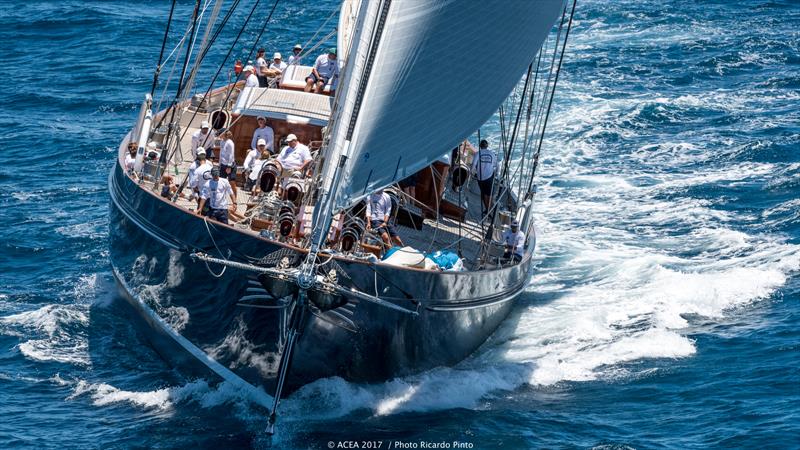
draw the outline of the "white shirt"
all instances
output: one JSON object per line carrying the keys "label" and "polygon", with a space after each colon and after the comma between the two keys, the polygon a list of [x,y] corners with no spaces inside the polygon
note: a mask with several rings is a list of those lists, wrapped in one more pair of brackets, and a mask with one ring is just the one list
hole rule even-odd
{"label": "white shirt", "polygon": [[259,87],[259,82],[257,76],[251,73],[246,79],[245,87]]}
{"label": "white shirt", "polygon": [[257,141],[260,139],[265,139],[267,149],[271,152],[273,148],[274,142],[274,132],[272,128],[268,126],[260,127],[255,129],[251,142],[251,148],[257,149]]}
{"label": "white shirt", "polygon": [[497,168],[498,162],[497,156],[493,150],[485,149],[480,149],[478,153],[474,156],[472,164],[472,171],[476,174],[478,181],[483,181],[488,179],[493,176]]}
{"label": "white shirt", "polygon": [[302,63],[302,56],[296,56],[293,54],[289,56],[287,61],[289,65],[301,65]]}
{"label": "white shirt", "polygon": [[312,159],[309,148],[305,144],[298,143],[295,148],[288,146],[284,147],[278,156],[278,160],[283,168],[284,169],[292,170],[300,168],[304,163]]}
{"label": "white shirt", "polygon": [[260,175],[262,168],[264,164],[267,160],[262,160],[261,158],[253,160],[253,166],[249,175],[248,178],[253,181],[256,181]]}
{"label": "white shirt", "polygon": [[212,167],[212,165],[208,160],[204,160],[203,164],[199,164],[199,161],[196,161],[191,164],[189,170],[189,187],[194,188],[199,188],[204,181],[203,174],[210,171]]}
{"label": "white shirt", "polygon": [[233,166],[235,163],[234,154],[235,156],[235,147],[234,143],[232,139],[228,139],[224,141],[221,150],[220,148],[219,161],[220,165]]}
{"label": "white shirt", "polygon": [[262,57],[258,57],[256,60],[255,69],[256,67],[256,73],[260,75],[261,73],[261,68],[263,67],[267,67],[268,65],[266,59]]}
{"label": "white shirt", "polygon": [[518,231],[514,234],[511,230],[507,230],[503,232],[502,236],[505,246],[509,246],[513,248],[513,253],[519,256],[523,256],[524,250],[525,236],[522,231]]}
{"label": "white shirt", "polygon": [[327,54],[323,54],[317,58],[315,63],[315,67],[319,75],[329,80],[335,76],[338,76],[339,70],[338,62],[336,59],[332,60],[329,59]]}
{"label": "white shirt", "polygon": [[227,179],[220,178],[217,180],[208,180],[203,185],[200,196],[208,201],[210,209],[227,209],[230,203],[229,202],[230,196],[233,194],[232,189]]}
{"label": "white shirt", "polygon": [[202,146],[207,149],[213,146],[214,140],[216,139],[216,135],[215,130],[209,129],[208,134],[203,134],[201,130],[196,131],[192,136],[191,144],[193,148],[191,148],[193,157],[196,158],[197,148]]}
{"label": "white shirt", "polygon": [[260,152],[256,149],[251,149],[248,153],[245,159],[243,166],[244,170],[253,170],[255,162],[260,156]]}
{"label": "white shirt", "polygon": [[125,164],[124,166],[127,171],[131,171],[134,169],[135,161],[135,157],[131,156],[129,152],[125,158]]}
{"label": "white shirt", "polygon": [[285,62],[281,61],[280,63],[275,63],[274,61],[270,64],[269,65],[269,69],[275,69],[280,70],[282,74],[288,66]]}
{"label": "white shirt", "polygon": [[391,200],[388,194],[384,192],[380,193],[377,192],[370,195],[367,199],[366,213],[368,218],[371,220],[376,220],[383,221],[385,217],[391,214]]}

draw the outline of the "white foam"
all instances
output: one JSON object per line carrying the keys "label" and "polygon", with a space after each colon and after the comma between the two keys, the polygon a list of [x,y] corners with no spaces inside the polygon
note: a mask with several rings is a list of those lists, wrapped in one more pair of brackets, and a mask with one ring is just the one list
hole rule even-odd
{"label": "white foam", "polygon": [[252,411],[255,406],[262,407],[271,406],[271,397],[261,391],[262,395],[257,395],[250,391],[245,391],[237,388],[229,383],[225,382],[212,386],[203,380],[195,380],[180,386],[171,386],[149,391],[130,391],[119,388],[107,383],[91,383],[84,380],[79,380],[74,385],[72,394],[67,398],[73,400],[85,396],[89,396],[95,406],[106,406],[114,404],[125,403],[141,408],[165,412],[173,410],[176,405],[185,404],[198,404],[202,407],[209,408],[227,404],[234,405],[241,410]]}

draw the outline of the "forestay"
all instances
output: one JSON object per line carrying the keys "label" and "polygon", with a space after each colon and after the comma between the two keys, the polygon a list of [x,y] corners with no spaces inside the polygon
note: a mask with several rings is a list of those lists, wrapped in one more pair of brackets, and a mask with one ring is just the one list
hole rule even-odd
{"label": "forestay", "polygon": [[345,207],[376,189],[386,186],[423,168],[449,150],[489,119],[520,79],[563,9],[563,0],[486,0],[465,2],[452,0],[402,0],[391,3],[350,145],[349,157],[341,171],[341,183],[335,196],[334,209]]}

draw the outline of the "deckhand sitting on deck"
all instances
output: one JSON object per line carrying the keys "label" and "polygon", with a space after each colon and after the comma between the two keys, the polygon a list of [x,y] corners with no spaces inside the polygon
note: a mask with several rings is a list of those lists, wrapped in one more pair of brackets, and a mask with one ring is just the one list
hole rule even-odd
{"label": "deckhand sitting on deck", "polygon": [[206,150],[202,147],[197,147],[197,159],[190,165],[188,173],[188,184],[192,191],[190,198],[190,200],[196,197],[199,205],[199,198],[200,188],[205,180],[203,176],[205,173],[210,171],[213,166],[211,162],[206,159]]}
{"label": "deckhand sitting on deck", "polygon": [[[336,48],[329,48],[327,53],[319,56],[316,60],[311,73],[306,79],[306,86],[304,89],[305,92],[311,92],[313,88],[315,93],[322,94],[327,83],[339,76],[339,67],[337,59],[337,52]],[[333,95],[334,88],[332,84],[331,89]]]}
{"label": "deckhand sitting on deck", "polygon": [[[209,122],[203,121],[201,124],[201,129],[192,134],[191,145],[192,155],[196,160],[197,156],[197,151],[199,147],[209,148],[213,143],[216,138],[216,131],[210,128]],[[210,158],[213,157],[213,153],[205,155]]]}
{"label": "deckhand sitting on deck", "polygon": [[520,262],[524,253],[525,234],[519,230],[519,224],[517,220],[513,220],[511,224],[510,229],[503,232],[502,238],[504,242],[505,249],[504,258],[513,262]]}
{"label": "deckhand sitting on deck", "polygon": [[285,171],[298,171],[302,174],[304,174],[306,168],[311,163],[312,159],[309,147],[299,142],[295,134],[290,134],[286,137],[287,145],[281,151],[277,159]]}
{"label": "deckhand sitting on deck", "polygon": [[367,231],[374,230],[379,233],[384,243],[388,247],[392,247],[392,240],[397,245],[402,247],[404,245],[393,225],[389,221],[392,208],[391,197],[382,189],[368,196],[366,207],[366,225]]}
{"label": "deckhand sitting on deck", "polygon": [[259,116],[257,119],[258,126],[254,132],[251,141],[251,148],[256,149],[259,140],[265,140],[266,148],[272,153],[274,153],[274,131],[271,127],[267,125],[267,119],[263,116]]}
{"label": "deckhand sitting on deck", "polygon": [[[218,167],[214,167],[211,171],[212,179],[206,181],[203,185],[200,196],[201,199],[196,212],[201,213],[208,202],[209,207],[207,216],[222,223],[228,224],[228,210],[230,205],[235,205],[235,199],[233,191],[227,179],[220,178],[220,171]],[[230,197],[230,202],[227,201]]]}
{"label": "deckhand sitting on deck", "polygon": [[282,75],[286,68],[288,67],[286,63],[282,61],[282,57],[281,54],[276,52],[273,56],[273,61],[266,69],[261,72],[267,76],[267,78],[269,87],[277,87],[281,84]]}

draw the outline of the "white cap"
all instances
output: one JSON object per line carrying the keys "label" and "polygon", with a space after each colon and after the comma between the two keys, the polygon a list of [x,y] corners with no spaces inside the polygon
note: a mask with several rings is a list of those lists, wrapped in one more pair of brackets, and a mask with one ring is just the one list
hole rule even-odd
{"label": "white cap", "polygon": [[259,116],[258,115],[257,120],[266,120],[266,117],[264,116]]}
{"label": "white cap", "polygon": [[303,47],[299,44],[295,44],[293,48],[294,49],[301,49],[301,51]]}
{"label": "white cap", "polygon": [[254,72],[254,67],[252,65],[248,65],[243,68],[243,72],[246,71]]}
{"label": "white cap", "polygon": [[281,59],[282,57],[280,53],[279,52],[276,52],[275,54],[274,52],[273,59]]}
{"label": "white cap", "polygon": [[210,128],[210,126],[208,121],[202,121],[201,125],[201,129],[204,128]]}
{"label": "white cap", "polygon": [[199,155],[206,155],[206,152],[204,148],[202,147],[198,147],[196,152],[198,156]]}
{"label": "white cap", "polygon": [[294,140],[297,140],[297,138],[295,134],[289,134],[288,136],[287,134],[286,141],[289,142],[290,142]]}
{"label": "white cap", "polygon": [[262,145],[266,146],[267,144],[265,139],[261,138],[257,140],[257,146],[261,146]]}

